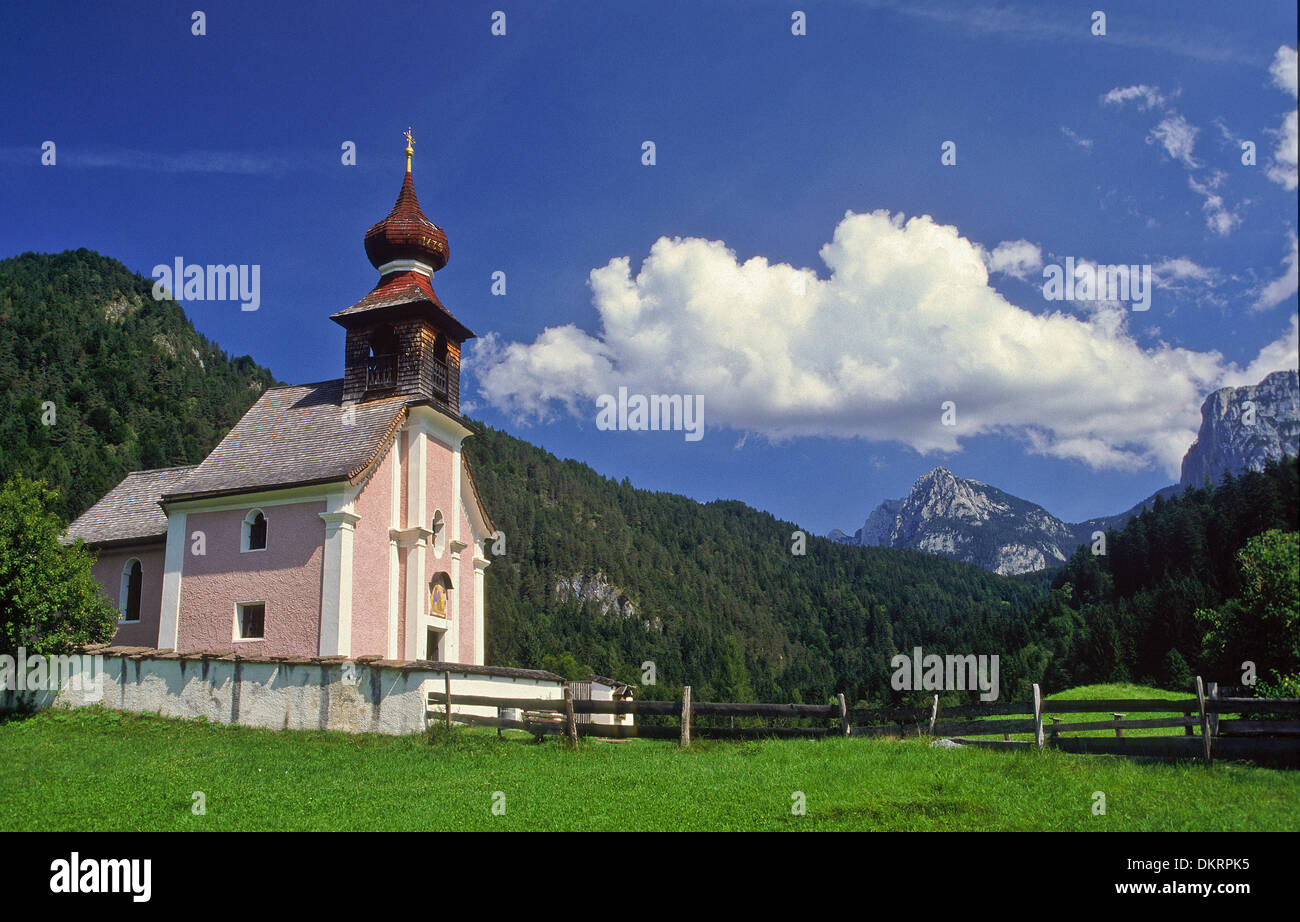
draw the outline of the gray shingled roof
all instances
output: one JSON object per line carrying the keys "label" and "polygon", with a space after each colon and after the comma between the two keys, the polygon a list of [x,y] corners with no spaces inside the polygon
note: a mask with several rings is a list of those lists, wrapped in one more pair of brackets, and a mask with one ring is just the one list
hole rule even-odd
{"label": "gray shingled roof", "polygon": [[67,532],[68,539],[80,538],[88,543],[97,544],[147,540],[165,536],[167,529],[167,518],[158,504],[160,497],[194,470],[194,465],[171,468],[131,472],[112,490],[70,525]]}
{"label": "gray shingled roof", "polygon": [[354,419],[347,423],[341,401],[343,380],[338,379],[314,384],[268,389],[209,455],[187,477],[172,486],[164,495],[171,499],[344,480],[355,482],[381,455],[404,418],[406,397],[399,396],[353,404]]}

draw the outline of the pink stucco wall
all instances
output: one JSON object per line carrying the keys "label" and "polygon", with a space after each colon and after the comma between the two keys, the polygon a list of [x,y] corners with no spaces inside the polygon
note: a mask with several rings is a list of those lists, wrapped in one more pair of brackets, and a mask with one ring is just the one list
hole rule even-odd
{"label": "pink stucco wall", "polygon": [[389,573],[389,543],[394,457],[391,449],[362,488],[355,504],[355,513],[361,517],[355,528],[353,550],[354,556],[351,655],[355,657],[369,655],[387,656]]}
{"label": "pink stucco wall", "polygon": [[120,624],[111,642],[118,645],[157,646],[165,554],[165,541],[161,540],[156,543],[100,550],[91,573],[100,584],[106,597],[114,610],[118,609],[122,574],[126,563],[133,558],[141,561],[140,622]]}
{"label": "pink stucco wall", "polygon": [[[263,507],[268,525],[267,547],[264,551],[241,552],[242,523],[249,509],[189,514],[186,525],[188,536],[202,530],[206,541],[206,554],[199,556],[192,553],[192,540],[187,544],[182,573],[182,589],[177,643],[179,650],[236,648],[262,655],[318,655],[320,604],[325,526],[319,515],[326,510],[323,501]],[[236,602],[266,601],[265,638],[259,641],[233,641]]]}

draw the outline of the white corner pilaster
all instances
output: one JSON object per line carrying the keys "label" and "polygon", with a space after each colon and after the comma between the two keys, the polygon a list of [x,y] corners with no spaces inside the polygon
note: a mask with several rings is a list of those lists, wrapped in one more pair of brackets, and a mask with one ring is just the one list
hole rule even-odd
{"label": "white corner pilaster", "polygon": [[399,530],[390,530],[390,553],[395,554],[398,548],[406,549],[406,585],[405,636],[402,641],[402,653],[394,658],[413,659],[419,658],[420,630],[424,620],[427,592],[425,584],[425,571],[426,549],[433,533],[427,528],[413,527]]}
{"label": "white corner pilaster", "polygon": [[473,642],[474,654],[473,663],[477,665],[485,665],[485,617],[484,572],[492,561],[482,556],[480,545],[475,544],[474,569],[473,602]]}
{"label": "white corner pilaster", "polygon": [[401,528],[402,443],[403,435],[399,434],[397,441],[392,450],[392,471],[390,503],[390,532],[388,552],[387,644],[386,649],[387,658],[391,660],[402,658],[402,639],[399,635],[400,602],[400,556],[395,531]]}
{"label": "white corner pilaster", "polygon": [[452,521],[450,538],[456,541],[462,541],[461,528],[461,506],[462,456],[459,443],[452,450],[451,490],[452,494]]}
{"label": "white corner pilaster", "polygon": [[353,538],[355,525],[360,519],[356,514],[344,511],[319,513],[325,524],[325,536],[320,619],[320,656],[349,656],[352,627]]}
{"label": "white corner pilaster", "polygon": [[401,647],[399,635],[399,604],[400,572],[398,542],[390,537],[388,555],[388,565],[389,569],[387,614],[388,620],[387,643],[387,659],[394,660],[401,658]]}
{"label": "white corner pilaster", "polygon": [[406,469],[407,485],[407,527],[398,534],[399,545],[407,548],[406,563],[406,626],[402,659],[417,659],[420,655],[420,629],[426,604],[426,552],[431,535],[427,504],[427,473],[428,437],[422,426],[414,425],[408,431],[408,453]]}
{"label": "white corner pilaster", "polygon": [[447,638],[448,660],[452,662],[462,662],[460,641],[461,625],[460,597],[462,588],[461,565],[461,553],[467,546],[457,540],[452,540],[447,543],[450,551],[450,570],[453,580],[453,588],[449,591],[448,608],[448,623]]}
{"label": "white corner pilaster", "polygon": [[183,564],[187,548],[186,532],[187,516],[186,512],[174,511],[168,514],[168,519],[159,628],[157,643],[158,648],[175,650],[178,644],[179,622],[179,612],[181,597]]}

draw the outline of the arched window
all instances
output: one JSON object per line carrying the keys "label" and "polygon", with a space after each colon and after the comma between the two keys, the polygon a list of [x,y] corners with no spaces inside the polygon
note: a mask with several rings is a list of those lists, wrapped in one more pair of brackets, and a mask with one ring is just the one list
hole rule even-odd
{"label": "arched window", "polygon": [[243,523],[241,551],[256,551],[265,550],[267,545],[267,519],[260,509],[254,509],[249,512]]}
{"label": "arched window", "polygon": [[124,566],[121,578],[119,600],[119,614],[121,622],[138,622],[140,618],[140,605],[142,581],[142,565],[138,559],[132,558]]}
{"label": "arched window", "polygon": [[445,546],[445,526],[443,514],[440,510],[436,510],[431,523],[432,539],[432,545],[436,556],[441,556]]}

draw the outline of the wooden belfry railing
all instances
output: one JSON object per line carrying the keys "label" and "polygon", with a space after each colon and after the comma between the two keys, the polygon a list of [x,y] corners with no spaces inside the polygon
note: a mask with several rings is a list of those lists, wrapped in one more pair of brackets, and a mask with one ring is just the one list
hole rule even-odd
{"label": "wooden belfry railing", "polygon": [[397,378],[397,354],[385,354],[372,356],[367,359],[366,378],[367,388],[374,389],[383,389],[395,387]]}

